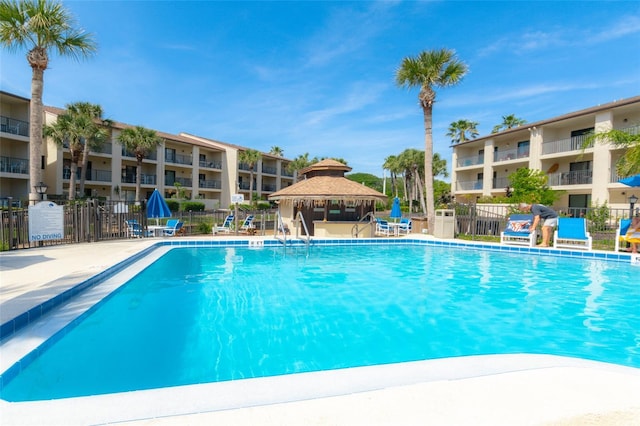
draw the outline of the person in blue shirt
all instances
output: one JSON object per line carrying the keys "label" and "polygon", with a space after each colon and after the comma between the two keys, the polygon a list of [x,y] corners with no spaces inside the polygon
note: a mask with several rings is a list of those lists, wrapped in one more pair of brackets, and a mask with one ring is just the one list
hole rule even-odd
{"label": "person in blue shirt", "polygon": [[549,247],[551,234],[557,225],[558,214],[552,209],[546,206],[539,204],[520,203],[519,207],[521,211],[533,213],[534,219],[530,228],[530,232],[534,233],[539,223],[543,220],[542,227],[542,242],[537,247]]}

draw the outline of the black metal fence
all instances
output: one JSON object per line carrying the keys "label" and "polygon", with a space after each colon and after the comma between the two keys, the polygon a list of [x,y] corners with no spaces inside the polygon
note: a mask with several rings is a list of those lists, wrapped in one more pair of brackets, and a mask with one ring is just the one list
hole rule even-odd
{"label": "black metal fence", "polygon": [[[28,208],[16,208],[7,202],[1,212],[0,240],[2,251],[27,248],[32,247],[123,239],[130,238],[126,221],[135,220],[146,230],[148,226],[166,224],[166,219],[147,219],[144,206],[129,202],[89,200],[78,202],[57,202],[64,206],[64,237],[59,240],[36,242],[29,242]],[[469,204],[456,204],[449,207],[455,210],[456,220],[455,236],[468,239],[479,240],[498,241],[501,231],[505,229],[507,220],[513,207],[505,205]],[[601,250],[614,250],[616,230],[620,219],[629,217],[630,213],[629,209],[614,209],[601,207],[572,209],[574,208],[555,208],[563,216],[583,217],[587,219],[588,229],[594,239],[593,248]],[[221,225],[229,210],[216,211],[186,211],[174,212],[172,218],[183,221],[186,235],[210,234],[213,224]],[[273,229],[276,211],[254,211],[242,210],[238,215],[240,220],[249,214],[257,216],[254,222],[258,234],[263,235]]]}
{"label": "black metal fence", "polygon": [[[148,226],[157,225],[164,225],[168,219],[147,219],[144,206],[130,202],[90,200],[74,202],[55,202],[63,206],[63,221],[64,231],[62,239],[37,242],[29,242],[29,213],[28,208],[14,208],[9,202],[1,212],[0,240],[2,251],[21,249],[39,246],[44,246],[123,239],[131,237],[128,231],[127,221],[135,220],[146,230]],[[211,228],[215,223],[221,224],[229,211],[219,210],[217,211],[179,211],[172,214],[172,219],[178,219],[184,223],[185,234],[192,235],[211,233]],[[243,210],[238,214],[240,220],[249,214],[255,214],[257,219],[254,223],[259,231],[273,228],[272,219],[274,212],[251,212]]]}

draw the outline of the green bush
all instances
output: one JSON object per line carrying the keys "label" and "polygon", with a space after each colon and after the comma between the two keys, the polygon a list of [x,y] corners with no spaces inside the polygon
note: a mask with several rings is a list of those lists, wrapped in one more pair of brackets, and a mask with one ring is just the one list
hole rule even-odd
{"label": "green bush", "polygon": [[178,212],[180,209],[180,203],[177,201],[171,199],[167,199],[169,200],[166,200],[168,206],[171,212]]}
{"label": "green bush", "polygon": [[205,210],[205,206],[203,203],[194,201],[187,201],[182,203],[181,207],[182,211],[203,211]]}
{"label": "green bush", "polygon": [[205,222],[201,222],[197,227],[196,229],[198,234],[207,234],[211,233],[213,224]]}

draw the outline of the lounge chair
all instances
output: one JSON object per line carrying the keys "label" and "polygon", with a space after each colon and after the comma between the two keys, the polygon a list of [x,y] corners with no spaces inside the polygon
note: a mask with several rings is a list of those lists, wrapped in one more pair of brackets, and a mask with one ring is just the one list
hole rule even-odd
{"label": "lounge chair", "polygon": [[183,231],[183,222],[180,221],[176,219],[172,219],[168,221],[166,226],[163,230],[163,235],[166,236],[177,236],[177,235],[182,233]]}
{"label": "lounge chair", "polygon": [[141,225],[137,222],[138,221],[134,219],[132,220],[126,220],[125,222],[127,226],[127,237],[130,238],[134,238],[132,237],[138,238],[142,237],[143,233],[143,231]]}
{"label": "lounge chair", "polygon": [[214,225],[212,229],[214,235],[220,232],[229,233],[231,232],[231,226],[233,223],[234,219],[234,215],[230,213],[225,219],[222,225],[223,226],[220,226]]}
{"label": "lounge chair", "polygon": [[406,218],[402,218],[398,226],[398,233],[408,235],[412,230],[412,223],[410,219]]}
{"label": "lounge chair", "polygon": [[239,229],[241,232],[248,233],[253,233],[255,230],[255,226],[253,225],[253,221],[255,217],[254,215],[248,215],[242,224]]}
{"label": "lounge chair", "polygon": [[558,218],[558,227],[554,233],[554,248],[562,248],[579,249],[592,250],[592,238],[589,232],[587,232],[587,226],[586,219],[582,218],[568,218]]}
{"label": "lounge chair", "polygon": [[537,235],[537,231],[530,232],[530,227],[533,221],[533,216],[525,214],[514,214],[509,217],[506,228],[501,234],[500,241],[501,244],[506,244],[521,245],[530,247],[534,247],[536,245]]}
{"label": "lounge chair", "polygon": [[390,225],[389,226],[388,221],[382,219],[376,218],[376,227],[375,234],[377,235],[390,236],[393,232]]}
{"label": "lounge chair", "polygon": [[621,219],[619,225],[618,229],[616,230],[615,245],[615,250],[616,252],[620,251],[621,247],[620,246],[620,242],[626,242],[626,237],[625,237],[630,226],[632,221],[631,219]]}

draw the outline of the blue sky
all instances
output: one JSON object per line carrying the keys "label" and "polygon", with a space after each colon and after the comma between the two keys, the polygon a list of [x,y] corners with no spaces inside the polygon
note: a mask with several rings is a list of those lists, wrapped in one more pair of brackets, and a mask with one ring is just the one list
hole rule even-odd
{"label": "blue sky", "polygon": [[[53,55],[45,75],[44,104],[59,107],[82,100],[100,104],[109,119],[171,133],[185,132],[264,151],[278,145],[289,159],[308,152],[311,157],[343,157],[355,171],[381,175],[385,158],[409,148],[424,149],[423,114],[417,103],[418,89],[408,90],[395,86],[395,71],[405,56],[414,56],[425,49],[452,48],[469,67],[469,73],[458,86],[438,90],[434,113],[434,150],[450,162],[451,150],[447,130],[451,122],[465,118],[479,123],[480,135],[485,135],[509,113],[531,122],[640,94],[640,2],[606,1],[507,2],[463,1],[417,2],[413,1],[301,2],[125,1],[65,1],[80,26],[94,34],[100,48],[94,58],[79,62]],[[0,57],[1,89],[29,98],[31,71],[22,52],[10,53],[3,50]]]}

